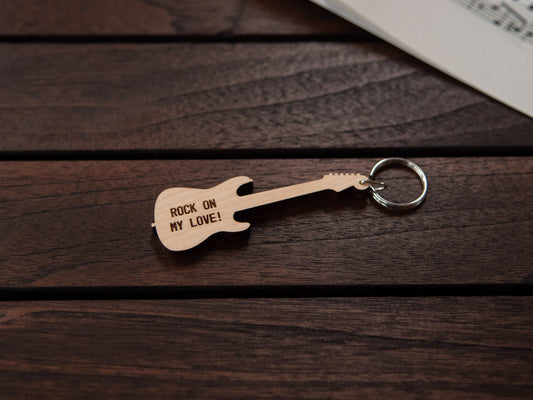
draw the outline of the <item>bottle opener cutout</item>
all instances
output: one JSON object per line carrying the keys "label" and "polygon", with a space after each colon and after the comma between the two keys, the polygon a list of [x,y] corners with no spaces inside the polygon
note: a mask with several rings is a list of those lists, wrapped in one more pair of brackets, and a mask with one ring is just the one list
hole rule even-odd
{"label": "bottle opener cutout", "polygon": [[[387,158],[376,163],[368,176],[358,174],[329,174],[320,179],[243,196],[237,195],[237,190],[243,185],[253,182],[251,178],[244,176],[234,177],[210,189],[180,188],[169,188],[160,193],[156,200],[154,214],[155,221],[152,225],[163,245],[171,251],[181,251],[190,249],[198,245],[214,234],[220,232],[239,232],[248,229],[250,224],[246,222],[239,222],[234,219],[234,213],[240,211],[325,190],[333,190],[337,192],[353,187],[359,190],[369,190],[374,200],[382,206],[394,211],[406,210],[421,205],[427,193],[427,179],[421,168],[411,161],[400,158]],[[419,197],[408,203],[398,203],[387,200],[378,193],[386,187],[383,183],[374,180],[376,173],[382,168],[389,165],[402,165],[411,169],[418,175],[422,186],[422,192]]]}

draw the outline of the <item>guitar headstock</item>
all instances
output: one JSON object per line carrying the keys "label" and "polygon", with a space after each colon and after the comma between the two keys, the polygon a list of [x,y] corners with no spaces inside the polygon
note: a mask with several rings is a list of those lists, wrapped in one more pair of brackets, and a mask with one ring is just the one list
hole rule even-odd
{"label": "guitar headstock", "polygon": [[346,189],[354,186],[357,190],[365,190],[369,187],[369,183],[363,181],[369,178],[358,173],[331,173],[324,176],[323,179],[327,184],[328,188],[329,188],[338,192]]}

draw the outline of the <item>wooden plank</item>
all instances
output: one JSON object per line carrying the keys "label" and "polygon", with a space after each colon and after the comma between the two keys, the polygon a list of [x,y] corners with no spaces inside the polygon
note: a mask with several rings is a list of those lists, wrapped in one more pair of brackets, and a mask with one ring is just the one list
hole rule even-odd
{"label": "wooden plank", "polygon": [[144,150],[208,150],[421,148],[440,149],[444,147],[477,148],[532,148],[533,120],[470,89],[429,68],[387,45],[347,43],[202,43],[178,43],[162,45],[104,44],[94,45],[27,45],[0,44],[0,121],[0,151]]}
{"label": "wooden plank", "polygon": [[530,399],[533,395],[533,302],[531,297],[385,298],[213,300],[43,302],[4,302],[0,314],[0,388],[3,399],[38,398],[64,399],[73,397],[92,398],[100,396],[132,399],[154,397],[165,399],[185,398],[264,399],[270,398],[351,399],[355,397],[409,399],[421,398],[434,399]]}
{"label": "wooden plank", "polygon": [[[533,281],[531,270],[533,204],[527,200],[533,197],[533,158],[442,158],[414,159],[426,172],[430,184],[427,202],[414,212],[401,214],[388,213],[355,192],[326,192],[301,199],[296,199],[240,213],[237,219],[252,223],[248,234],[231,234],[215,237],[189,252],[174,253],[166,251],[150,227],[156,196],[168,187],[211,187],[233,176],[247,175],[255,179],[255,192],[320,178],[330,172],[367,172],[376,160],[362,159],[213,160],[0,162],[0,228],[2,245],[0,249],[0,287],[145,286],[171,285],[177,287],[251,285],[313,285],[526,283]],[[393,201],[407,200],[418,193],[417,180],[404,171],[391,170],[383,174]]]}
{"label": "wooden plank", "polygon": [[0,35],[39,35],[159,35],[179,36],[198,35],[226,36],[245,35],[353,35],[357,37],[370,36],[354,26],[306,0],[244,0],[205,0],[200,2],[192,0],[179,1],[163,0],[26,0],[22,2],[14,0],[0,0]]}

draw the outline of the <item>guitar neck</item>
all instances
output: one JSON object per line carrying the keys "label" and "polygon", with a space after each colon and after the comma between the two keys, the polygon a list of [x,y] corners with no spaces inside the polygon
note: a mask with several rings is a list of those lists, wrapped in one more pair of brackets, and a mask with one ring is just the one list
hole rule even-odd
{"label": "guitar neck", "polygon": [[309,194],[325,190],[332,189],[327,181],[323,178],[318,180],[288,186],[266,191],[243,196],[239,200],[238,207],[239,211],[253,208],[281,201],[290,199]]}

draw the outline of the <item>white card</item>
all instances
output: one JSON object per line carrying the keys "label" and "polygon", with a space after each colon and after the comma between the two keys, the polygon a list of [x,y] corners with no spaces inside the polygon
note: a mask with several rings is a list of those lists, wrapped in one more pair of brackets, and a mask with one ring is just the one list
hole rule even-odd
{"label": "white card", "polygon": [[330,10],[461,81],[502,102],[528,115],[533,118],[533,0],[331,0],[311,0]]}

